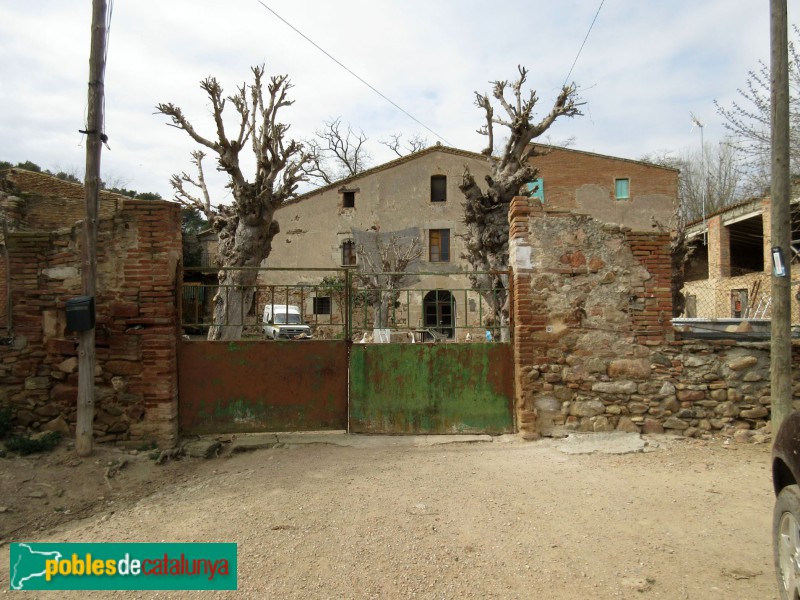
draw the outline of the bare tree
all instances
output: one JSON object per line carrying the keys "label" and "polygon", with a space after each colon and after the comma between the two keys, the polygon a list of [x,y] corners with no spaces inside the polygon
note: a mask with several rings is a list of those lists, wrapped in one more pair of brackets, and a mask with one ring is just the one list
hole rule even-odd
{"label": "bare tree", "polygon": [[[252,67],[253,83],[240,85],[235,94],[226,98],[216,78],[209,76],[200,83],[211,103],[216,130],[216,139],[210,139],[198,133],[179,107],[171,103],[159,103],[156,108],[157,112],[170,117],[173,126],[184,131],[196,142],[217,154],[218,169],[228,174],[233,201],[231,205],[218,207],[211,226],[219,235],[217,263],[222,268],[218,274],[219,288],[214,298],[213,323],[208,335],[208,340],[233,340],[241,337],[243,318],[249,312],[254,296],[252,289],[256,282],[257,270],[241,267],[258,267],[270,253],[272,239],[279,230],[278,222],[274,218],[274,210],[296,192],[298,183],[305,180],[303,168],[309,161],[309,156],[298,141],[285,139],[289,126],[278,121],[279,110],[294,103],[286,98],[291,85],[286,75],[272,76],[264,89],[264,65]],[[255,160],[255,173],[251,182],[246,179],[240,167],[240,154],[249,140]],[[238,115],[238,126],[233,139],[228,136],[223,121],[223,114],[226,102],[230,102]],[[194,154],[194,162],[202,174],[202,156]],[[178,176],[172,179],[173,187],[190,181]],[[204,182],[201,175],[196,183],[202,189]],[[206,206],[205,196],[201,205]],[[184,200],[191,201],[187,195]]]}
{"label": "bare tree", "polygon": [[[212,205],[209,191],[205,180],[202,162],[207,155],[200,150],[191,151],[191,162],[196,166],[197,174],[196,179],[184,171],[179,174],[173,174],[169,183],[173,187],[175,200],[185,207],[199,211],[209,223],[213,223],[219,213],[217,208]],[[195,195],[188,189],[187,185],[197,189],[203,197]]]}
{"label": "bare tree", "polygon": [[354,274],[366,291],[368,300],[373,308],[375,328],[385,329],[388,325],[390,310],[399,298],[399,289],[408,282],[410,276],[407,269],[422,256],[422,249],[419,236],[408,230],[382,234],[378,231],[362,232],[353,232],[356,239],[360,240],[357,249],[360,269]]}
{"label": "bare tree", "polygon": [[[528,194],[525,184],[536,179],[537,172],[529,160],[540,154],[531,142],[544,134],[559,117],[572,117],[580,114],[576,86],[572,84],[562,88],[550,111],[537,123],[532,122],[534,108],[540,99],[532,89],[527,97],[523,97],[522,89],[527,77],[528,70],[520,65],[518,79],[511,83],[507,81],[494,81],[492,96],[505,113],[505,118],[497,116],[488,94],[476,93],[475,104],[485,112],[486,124],[477,131],[488,137],[488,144],[484,151],[491,170],[486,179],[487,189],[481,189],[467,167],[459,187],[466,199],[464,221],[468,229],[464,239],[466,251],[464,255],[475,271],[495,272],[508,270],[509,239],[508,209],[514,196]],[[483,293],[492,309],[491,319],[493,326],[503,332],[508,319],[508,299],[506,278],[498,274],[472,276],[472,286]],[[508,137],[499,158],[492,155],[495,124],[507,128]],[[513,96],[510,100],[505,97],[506,88],[511,89]]]}
{"label": "bare tree", "polygon": [[420,151],[428,147],[430,144],[427,138],[418,133],[412,135],[406,143],[401,142],[402,134],[398,133],[389,135],[388,139],[383,140],[379,140],[379,143],[385,146],[394,152],[399,157]]}
{"label": "bare tree", "polygon": [[[733,101],[729,107],[725,107],[715,100],[717,113],[725,119],[723,125],[735,136],[737,152],[743,164],[756,179],[753,185],[760,186],[769,181],[771,144],[771,83],[769,65],[759,60],[757,69],[749,71],[744,88],[737,89],[740,101]],[[800,29],[793,25],[794,39],[789,42],[790,127],[790,160],[793,173],[800,167],[800,52],[796,43],[800,38]]]}
{"label": "bare tree", "polygon": [[678,198],[682,218],[688,223],[713,213],[744,198],[748,192],[741,167],[737,158],[736,149],[728,138],[718,144],[707,142],[702,149],[688,147],[676,156],[668,152],[661,152],[643,156],[642,161],[681,170],[678,181]]}
{"label": "bare tree", "polygon": [[735,149],[727,140],[718,144],[706,143],[704,148],[686,150],[682,157],[681,173],[679,179],[679,196],[684,218],[689,222],[702,218],[736,202],[742,197],[742,173],[737,162]]}
{"label": "bare tree", "polygon": [[362,130],[357,134],[349,124],[343,126],[340,116],[330,121],[326,121],[324,129],[315,131],[315,139],[305,140],[311,159],[304,170],[309,177],[319,180],[327,184],[358,174],[366,169],[371,159],[370,155],[364,146],[368,139]]}

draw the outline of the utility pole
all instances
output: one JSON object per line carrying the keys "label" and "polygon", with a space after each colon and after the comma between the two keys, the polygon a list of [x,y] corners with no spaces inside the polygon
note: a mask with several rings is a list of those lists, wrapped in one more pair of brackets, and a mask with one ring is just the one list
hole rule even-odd
{"label": "utility pole", "polygon": [[791,277],[790,266],[792,254],[790,247],[789,116],[788,47],[787,0],[770,0],[771,24],[771,105],[772,116],[771,207],[771,242],[773,258],[771,336],[771,404],[772,432],[776,433],[780,425],[792,409],[791,340],[791,298],[790,293]]}
{"label": "utility pole", "polygon": [[[100,168],[102,144],[106,139],[103,130],[104,80],[106,45],[106,23],[107,5],[105,0],[93,0],[88,94],[86,167],[84,184],[85,190],[86,212],[83,225],[82,286],[84,295],[94,298],[96,294],[96,281],[97,259],[96,254],[100,176]],[[92,453],[93,445],[95,354],[95,328],[78,332],[79,347],[79,372],[76,433],[76,451],[79,456],[87,456]]]}

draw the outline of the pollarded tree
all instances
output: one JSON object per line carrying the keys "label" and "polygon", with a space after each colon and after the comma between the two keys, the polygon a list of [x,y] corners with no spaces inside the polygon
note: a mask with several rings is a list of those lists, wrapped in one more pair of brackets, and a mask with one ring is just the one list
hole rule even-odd
{"label": "pollarded tree", "polygon": [[[286,98],[291,85],[286,75],[270,77],[265,90],[264,69],[262,65],[252,68],[253,82],[239,87],[234,95],[225,97],[221,86],[214,77],[208,77],[199,84],[209,97],[216,129],[216,140],[202,136],[186,118],[179,107],[171,103],[157,104],[156,111],[171,118],[173,127],[184,130],[193,140],[216,154],[218,169],[227,173],[233,201],[230,205],[220,205],[213,217],[212,226],[219,236],[217,263],[220,267],[218,291],[214,298],[213,323],[208,335],[208,340],[233,340],[241,337],[244,316],[250,311],[254,295],[252,291],[256,283],[257,271],[245,267],[258,267],[270,253],[272,240],[279,230],[278,222],[274,218],[275,209],[295,193],[298,183],[305,180],[303,169],[310,158],[298,141],[285,139],[289,126],[278,121],[279,110],[294,103]],[[255,174],[249,181],[242,172],[239,157],[249,141],[255,160]],[[238,116],[238,125],[233,138],[228,137],[222,117],[227,102],[231,102]],[[201,160],[195,161],[202,172]]]}
{"label": "pollarded tree", "polygon": [[[467,231],[464,237],[466,258],[475,271],[507,271],[509,262],[509,234],[508,211],[512,197],[529,193],[526,184],[536,179],[537,172],[529,160],[540,154],[531,143],[546,132],[558,118],[580,115],[576,85],[563,86],[550,111],[537,123],[532,122],[534,109],[539,99],[534,89],[524,98],[522,89],[527,77],[528,69],[519,66],[519,79],[511,83],[504,81],[493,81],[493,98],[505,112],[505,117],[495,116],[493,102],[487,94],[476,93],[476,105],[485,111],[486,124],[477,131],[489,138],[484,152],[490,165],[490,175],[486,177],[487,188],[481,189],[467,167],[459,187],[465,197],[465,222]],[[472,286],[484,295],[492,309],[490,315],[491,325],[503,333],[508,320],[508,298],[506,277],[497,274],[471,276]],[[492,156],[495,124],[507,128],[507,137],[501,156]],[[509,100],[505,97],[506,88],[511,88],[514,97]]]}

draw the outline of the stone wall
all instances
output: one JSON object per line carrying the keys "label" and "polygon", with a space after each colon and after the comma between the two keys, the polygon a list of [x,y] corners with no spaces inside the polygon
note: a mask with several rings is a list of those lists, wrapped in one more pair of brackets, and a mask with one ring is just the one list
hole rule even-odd
{"label": "stone wall", "polygon": [[722,432],[741,440],[765,434],[770,406],[769,383],[769,345],[752,343],[680,341],[658,346],[635,346],[625,355],[612,357],[602,351],[585,358],[569,353],[549,364],[535,366],[529,373],[531,398],[527,408],[535,412],[537,432],[546,434],[554,429],[588,432],[611,431],[654,433],[672,432],[688,436],[698,436],[708,432]]}
{"label": "stone wall", "polygon": [[769,344],[674,341],[670,322],[671,314],[669,236],[661,233],[637,233],[581,215],[535,208],[523,197],[512,202],[510,256],[514,272],[514,331],[517,425],[523,437],[534,438],[556,429],[586,431],[675,432],[690,436],[720,430],[742,439],[765,433],[769,411]]}
{"label": "stone wall", "polygon": [[[181,257],[180,206],[171,202],[122,199],[105,204],[98,230],[98,273],[96,307],[95,438],[97,442],[135,440],[170,446],[177,440],[177,295]],[[23,231],[11,231],[6,239],[13,309],[5,333],[6,345],[0,346],[0,403],[12,406],[15,422],[32,430],[57,430],[74,434],[78,379],[77,336],[66,329],[65,302],[82,292],[80,276],[82,225],[68,221],[55,231],[37,231],[38,222],[27,219]],[[13,206],[30,217],[32,207],[74,207],[77,201],[73,197],[47,198],[36,193],[16,191],[0,193],[0,205]]]}

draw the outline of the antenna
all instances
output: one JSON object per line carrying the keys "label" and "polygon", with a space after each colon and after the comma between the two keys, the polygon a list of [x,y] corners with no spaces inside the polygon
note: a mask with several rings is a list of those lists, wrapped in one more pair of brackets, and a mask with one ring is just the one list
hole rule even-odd
{"label": "antenna", "polygon": [[[693,131],[695,126],[700,129],[701,139],[701,151],[702,185],[701,195],[702,199],[702,215],[704,227],[706,227],[706,211],[705,207],[707,182],[706,175],[706,166],[704,144],[704,125],[690,110],[690,115],[692,126],[690,133]],[[704,241],[707,230],[704,229]]]}

